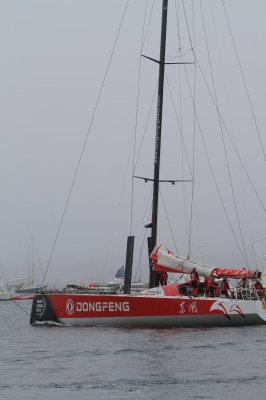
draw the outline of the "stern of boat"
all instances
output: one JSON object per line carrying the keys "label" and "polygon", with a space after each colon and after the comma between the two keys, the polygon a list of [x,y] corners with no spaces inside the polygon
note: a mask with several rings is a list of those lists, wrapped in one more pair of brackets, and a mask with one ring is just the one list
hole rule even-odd
{"label": "stern of boat", "polygon": [[49,295],[40,293],[41,294],[35,294],[34,298],[33,299],[31,312],[30,321],[31,324],[38,323],[53,323],[62,325],[62,321],[59,320],[56,316],[53,310],[53,308],[49,299]]}

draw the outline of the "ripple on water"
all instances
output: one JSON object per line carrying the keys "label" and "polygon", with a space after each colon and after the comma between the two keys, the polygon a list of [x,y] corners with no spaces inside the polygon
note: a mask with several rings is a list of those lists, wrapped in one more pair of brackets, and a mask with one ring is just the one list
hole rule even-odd
{"label": "ripple on water", "polygon": [[0,342],[1,346],[0,363],[1,370],[0,379],[1,400],[24,400],[39,399],[74,400],[131,399],[155,400],[164,398],[193,399],[212,399],[235,400],[251,398],[262,400],[265,396],[266,349],[264,345],[266,341],[266,327],[218,328],[204,329],[128,329],[101,327],[83,328],[73,327],[33,327],[29,325],[28,317],[9,303],[6,307],[0,307],[0,319],[5,322],[0,325]]}

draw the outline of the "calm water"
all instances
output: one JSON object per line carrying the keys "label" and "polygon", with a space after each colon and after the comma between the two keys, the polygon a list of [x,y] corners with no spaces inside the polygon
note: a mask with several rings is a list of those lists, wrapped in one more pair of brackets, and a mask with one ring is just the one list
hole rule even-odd
{"label": "calm water", "polygon": [[[240,400],[247,399],[258,400],[266,398],[266,326],[233,328],[197,329],[124,329],[95,327],[91,328],[53,327],[34,327],[29,325],[29,316],[12,303],[2,302],[0,306],[0,400],[67,399],[75,400],[132,399],[221,399]],[[21,306],[29,312],[31,302],[20,302]]]}

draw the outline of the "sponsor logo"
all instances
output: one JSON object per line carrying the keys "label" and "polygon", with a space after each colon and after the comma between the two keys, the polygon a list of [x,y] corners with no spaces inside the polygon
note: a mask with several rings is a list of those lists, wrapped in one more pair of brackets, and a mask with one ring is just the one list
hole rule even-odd
{"label": "sponsor logo", "polygon": [[179,304],[179,314],[183,314],[182,315],[186,313],[193,314],[198,313],[197,305],[196,302],[193,302],[187,306],[185,302],[184,301]]}
{"label": "sponsor logo", "polygon": [[197,305],[196,302],[193,302],[189,307],[189,311],[192,313],[198,313]]}
{"label": "sponsor logo", "polygon": [[112,312],[129,312],[130,310],[129,302],[77,302],[76,305],[76,311],[79,312],[107,312],[105,311]]}
{"label": "sponsor logo", "polygon": [[66,303],[66,314],[71,315],[75,312],[128,312],[130,311],[130,307],[129,302],[123,302],[125,301],[119,302],[78,302],[74,303],[72,299],[68,299]]}
{"label": "sponsor logo", "polygon": [[66,311],[68,315],[72,315],[74,312],[74,302],[70,299],[68,299],[66,303]]}
{"label": "sponsor logo", "polygon": [[236,313],[234,314],[238,314],[243,318],[245,318],[245,316],[240,306],[236,304],[231,305],[220,301],[216,301],[211,307],[209,312],[218,310],[222,312],[228,320],[231,320],[231,318],[229,314]]}
{"label": "sponsor logo", "polygon": [[46,309],[46,301],[44,297],[42,297],[37,299],[36,304],[35,310],[36,312],[36,316],[40,318],[44,313]]}
{"label": "sponsor logo", "polygon": [[183,301],[179,306],[179,314],[184,314],[185,312],[185,302]]}

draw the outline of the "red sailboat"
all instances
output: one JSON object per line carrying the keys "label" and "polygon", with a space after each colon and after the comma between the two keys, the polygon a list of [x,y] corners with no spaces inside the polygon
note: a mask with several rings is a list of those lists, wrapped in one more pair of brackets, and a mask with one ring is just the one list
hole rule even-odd
{"label": "red sailboat", "polygon": [[[88,288],[81,288],[72,292],[54,291],[44,291],[34,295],[30,323],[53,323],[65,325],[89,325],[136,326],[176,326],[181,327],[204,326],[231,326],[261,324],[266,324],[266,295],[261,284],[261,273],[256,270],[248,270],[241,268],[231,268],[209,267],[175,255],[163,246],[157,246],[157,231],[158,199],[160,180],[160,161],[164,79],[166,36],[168,0],[162,0],[162,13],[160,59],[156,60],[146,57],[159,64],[159,70],[154,171],[153,179],[141,178],[153,182],[152,222],[149,226],[151,230],[151,235],[149,239],[150,269],[149,288],[136,292],[131,292],[131,280],[134,237],[128,236],[126,264],[123,293],[108,294],[100,291],[94,292]],[[159,285],[161,272],[169,273],[176,272],[189,275],[186,282],[171,284]],[[241,280],[246,283],[241,286],[227,289],[223,283],[229,278],[233,280]],[[193,271],[197,271],[198,279],[194,285],[190,276]]]}
{"label": "red sailboat", "polygon": [[215,287],[198,284],[197,293],[193,293],[190,280],[179,284],[172,284],[146,289],[136,294],[118,294],[110,295],[106,294],[72,293],[44,293],[35,295],[32,309],[31,322],[50,322],[66,325],[95,325],[99,324],[117,326],[178,326],[182,327],[191,326],[227,326],[261,324],[266,322],[266,302],[263,292],[257,288],[252,282],[257,282],[261,274],[256,270],[211,267],[202,265],[175,255],[160,245],[151,255],[154,271],[160,271],[190,273],[196,268],[200,277],[245,279],[250,281],[249,287],[237,287],[228,293],[222,293],[222,286],[218,293]]}

